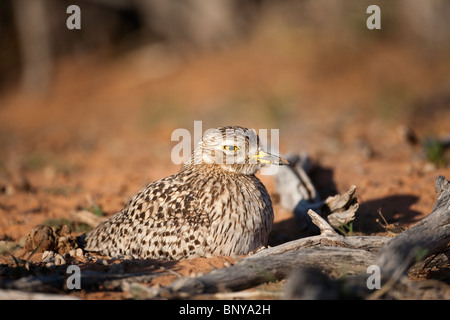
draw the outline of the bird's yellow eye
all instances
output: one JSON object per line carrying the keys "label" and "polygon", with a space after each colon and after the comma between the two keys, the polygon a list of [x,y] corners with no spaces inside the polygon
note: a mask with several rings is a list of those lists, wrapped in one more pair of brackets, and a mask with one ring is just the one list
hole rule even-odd
{"label": "bird's yellow eye", "polygon": [[229,145],[224,145],[223,148],[224,150],[233,151],[237,151],[238,149],[238,147],[237,146]]}

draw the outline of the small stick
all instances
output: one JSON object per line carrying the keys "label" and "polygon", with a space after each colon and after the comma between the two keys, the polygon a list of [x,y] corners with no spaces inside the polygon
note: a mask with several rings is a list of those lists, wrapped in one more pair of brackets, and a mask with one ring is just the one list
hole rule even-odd
{"label": "small stick", "polygon": [[311,209],[309,209],[307,213],[311,218],[313,223],[320,229],[321,235],[327,235],[331,236],[334,235],[338,235],[338,233],[329,225],[327,221],[324,220],[321,216]]}

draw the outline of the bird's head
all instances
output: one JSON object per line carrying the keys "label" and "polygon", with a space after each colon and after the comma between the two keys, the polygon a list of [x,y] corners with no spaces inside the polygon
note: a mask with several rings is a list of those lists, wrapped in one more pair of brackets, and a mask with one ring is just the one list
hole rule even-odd
{"label": "bird's head", "polygon": [[236,126],[228,126],[207,130],[204,134],[202,140],[198,142],[191,157],[187,161],[188,164],[200,164],[213,165],[226,171],[245,174],[254,174],[263,166],[272,164],[277,165],[289,164],[286,160],[276,155],[271,154],[262,149],[259,138],[254,130]]}

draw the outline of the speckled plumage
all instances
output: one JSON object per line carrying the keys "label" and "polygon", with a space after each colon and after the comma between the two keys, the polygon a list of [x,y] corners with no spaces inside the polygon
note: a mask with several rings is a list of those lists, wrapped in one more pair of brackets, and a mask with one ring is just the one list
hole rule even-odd
{"label": "speckled plumage", "polygon": [[[255,174],[263,164],[270,163],[285,164],[284,160],[260,150],[258,137],[254,131],[239,127],[221,127],[210,133],[206,133],[178,173],[151,183],[138,192],[125,206],[122,210],[84,235],[84,249],[112,257],[131,255],[138,258],[174,259],[219,255],[243,255],[266,245],[273,220],[273,211],[271,201],[267,190]],[[236,159],[240,150],[245,151],[241,163]]]}

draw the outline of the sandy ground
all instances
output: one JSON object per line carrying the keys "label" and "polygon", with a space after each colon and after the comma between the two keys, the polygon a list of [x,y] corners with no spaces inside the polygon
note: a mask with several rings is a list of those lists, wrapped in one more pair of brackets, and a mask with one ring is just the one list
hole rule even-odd
{"label": "sandy ground", "polygon": [[[434,164],[425,157],[423,145],[427,138],[443,138],[450,133],[450,76],[449,58],[431,57],[402,45],[386,42],[371,44],[363,50],[343,46],[331,51],[327,43],[309,41],[296,34],[281,38],[263,31],[259,37],[224,51],[200,54],[187,60],[164,54],[164,49],[151,47],[113,58],[81,57],[60,61],[51,90],[44,94],[24,94],[16,90],[4,92],[0,104],[0,239],[18,244],[19,248],[10,253],[20,257],[27,234],[34,225],[70,222],[70,214],[76,210],[97,208],[105,216],[112,216],[145,184],[176,172],[180,167],[171,162],[170,153],[176,142],[171,141],[171,132],[177,128],[185,128],[192,132],[194,120],[203,120],[203,130],[217,126],[234,124],[260,129],[280,129],[280,151],[285,154],[307,152],[314,163],[311,176],[322,197],[345,191],[355,184],[360,205],[353,231],[360,234],[387,234],[376,221],[380,211],[387,221],[408,228],[431,212],[435,200],[434,181],[437,175],[450,176],[450,166]],[[148,285],[167,285],[181,276],[194,275],[235,263],[230,257],[218,257],[170,262],[153,261],[129,265],[129,272],[162,273]],[[297,235],[292,215],[278,205],[273,176],[260,176],[274,199],[275,218],[271,243],[294,239]],[[122,293],[105,290],[96,292],[79,292],[74,294],[87,299],[115,299],[130,298]],[[412,130],[419,141],[415,144],[404,137],[405,128]],[[13,264],[11,257],[3,250],[1,263]],[[42,259],[37,253],[31,260],[38,262]]]}

